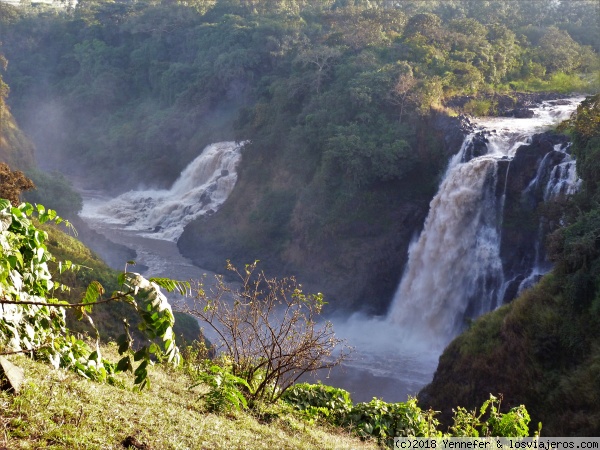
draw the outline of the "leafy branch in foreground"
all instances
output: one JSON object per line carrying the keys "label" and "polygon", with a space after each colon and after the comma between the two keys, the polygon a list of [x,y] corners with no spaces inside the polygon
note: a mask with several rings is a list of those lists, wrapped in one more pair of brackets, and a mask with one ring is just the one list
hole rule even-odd
{"label": "leafy branch in foreground", "polygon": [[[48,234],[37,228],[30,219],[35,215],[40,223],[50,222],[61,223],[62,219],[52,210],[26,203],[13,208],[8,200],[0,199],[0,354],[28,353],[37,358],[49,361],[53,366],[69,368],[88,378],[99,380],[111,380],[114,373],[121,371],[133,371],[136,385],[142,388],[148,384],[147,367],[152,362],[151,355],[160,350],[171,363],[178,364],[180,359],[173,332],[174,315],[168,302],[160,287],[184,293],[189,290],[189,284],[161,278],[147,280],[139,274],[127,272],[119,276],[120,289],[107,298],[101,284],[95,280],[89,284],[81,301],[77,303],[69,303],[54,296],[69,288],[53,281],[47,263],[54,260],[44,244]],[[124,356],[116,365],[102,359],[98,343],[99,337],[96,329],[96,343],[94,351],[84,342],[70,333],[65,322],[65,308],[73,308],[79,319],[86,318],[95,330],[93,321],[89,314],[96,304],[118,301],[129,303],[141,318],[139,329],[148,339],[147,343],[137,346],[135,352],[126,321],[126,332],[119,340],[119,352]],[[68,261],[57,263],[59,273],[68,270],[80,270],[79,266]],[[140,362],[134,371],[132,359]]]}
{"label": "leafy branch in foreground", "polygon": [[[268,277],[262,272],[256,272],[256,262],[245,266],[244,272],[240,273],[229,261],[226,268],[236,274],[241,282],[240,289],[225,283],[222,276],[216,276],[216,286],[207,293],[200,285],[194,307],[184,306],[185,312],[207,323],[217,333],[219,340],[215,344],[231,367],[231,373],[247,382],[247,399],[252,400],[275,401],[305,373],[323,369],[328,369],[340,364],[347,356],[350,350],[341,339],[336,338],[331,322],[317,323],[317,319],[325,303],[321,294],[304,294],[294,278],[277,279]],[[341,349],[334,353],[335,348],[341,344]]]}

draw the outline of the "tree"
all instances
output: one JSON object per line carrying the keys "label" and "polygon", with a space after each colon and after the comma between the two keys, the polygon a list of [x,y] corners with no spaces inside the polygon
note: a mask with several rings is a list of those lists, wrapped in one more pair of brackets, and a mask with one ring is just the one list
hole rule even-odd
{"label": "tree", "polygon": [[540,61],[547,69],[548,73],[559,72],[557,71],[568,73],[577,68],[581,64],[580,51],[580,45],[572,39],[568,33],[555,27],[550,27],[544,35],[539,39],[537,55]]}
{"label": "tree", "polygon": [[440,40],[442,33],[442,21],[437,15],[430,13],[422,13],[414,16],[409,19],[405,29],[405,35],[410,37],[419,34],[426,37],[429,43]]}
{"label": "tree", "polygon": [[17,206],[20,202],[19,198],[21,193],[25,190],[35,189],[35,184],[20,171],[12,171],[8,165],[4,163],[0,163],[0,198],[5,198],[9,200],[12,205]]}
{"label": "tree", "polygon": [[389,93],[389,101],[391,103],[399,108],[399,123],[402,123],[402,117],[404,113],[405,107],[412,103],[416,102],[417,99],[414,90],[418,83],[418,81],[413,75],[412,68],[406,63],[404,63],[396,82]]}
{"label": "tree", "polygon": [[[348,356],[348,349],[342,340],[336,338],[331,323],[317,324],[317,319],[325,303],[321,294],[304,294],[294,278],[277,279],[268,277],[262,272],[255,273],[257,262],[245,266],[245,272],[241,273],[228,261],[227,268],[242,282],[239,290],[225,283],[223,276],[217,276],[216,285],[209,293],[202,286],[198,288],[196,306],[183,308],[185,312],[208,324],[218,335],[220,342],[215,343],[220,351],[231,364],[232,374],[245,380],[250,388],[247,396],[253,400],[275,401],[304,374],[337,366]],[[344,344],[339,352],[334,354],[334,350],[340,344]]]}
{"label": "tree", "polygon": [[318,46],[316,47],[308,48],[301,51],[297,58],[303,67],[311,66],[315,68],[314,78],[311,83],[317,93],[320,93],[321,87],[324,80],[327,75],[330,68],[335,60],[341,56],[341,52],[339,49],[327,46]]}

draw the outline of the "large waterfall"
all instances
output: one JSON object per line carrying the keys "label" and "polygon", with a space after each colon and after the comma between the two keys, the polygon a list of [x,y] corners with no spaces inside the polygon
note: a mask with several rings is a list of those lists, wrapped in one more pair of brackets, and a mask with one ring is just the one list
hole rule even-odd
{"label": "large waterfall", "polygon": [[[544,272],[537,254],[526,277],[507,279],[501,256],[502,226],[508,178],[515,167],[511,167],[518,149],[531,142],[532,136],[567,118],[582,99],[573,99],[568,101],[546,102],[534,109],[534,118],[501,118],[479,119],[475,122],[477,129],[466,138],[459,152],[452,157],[438,192],[430,204],[430,210],[420,237],[410,246],[408,263],[394,298],[388,319],[397,324],[405,340],[426,342],[433,349],[441,349],[463,328],[466,320],[476,317],[503,304],[507,288],[518,281],[521,289]],[[548,200],[557,195],[574,193],[578,186],[574,162],[563,146],[558,145],[537,162],[537,170],[521,195],[520,201],[526,201],[528,192],[543,190],[543,199]]]}
{"label": "large waterfall", "polygon": [[225,201],[235,185],[237,178],[236,167],[241,157],[240,149],[243,143],[229,142],[222,142],[208,145],[200,155],[187,166],[169,190],[140,190],[130,191],[110,200],[94,199],[86,201],[81,216],[90,221],[101,222],[125,229],[141,233],[147,237],[173,241],[177,240],[188,223],[201,215],[212,214]]}

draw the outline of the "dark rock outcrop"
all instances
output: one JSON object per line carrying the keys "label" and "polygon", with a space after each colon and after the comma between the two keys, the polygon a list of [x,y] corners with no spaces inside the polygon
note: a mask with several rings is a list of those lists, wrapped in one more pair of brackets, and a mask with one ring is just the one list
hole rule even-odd
{"label": "dark rock outcrop", "polygon": [[536,264],[540,264],[549,270],[549,263],[545,261],[544,238],[552,230],[539,214],[538,208],[544,201],[545,188],[553,168],[564,160],[566,153],[553,149],[558,145],[564,147],[569,142],[566,136],[550,132],[534,135],[531,142],[518,148],[512,161],[500,161],[497,178],[506,182],[499,183],[497,195],[504,195],[504,213],[501,232],[502,237],[500,251],[505,279],[510,282],[505,290],[504,303],[516,297],[521,282],[529,275]]}
{"label": "dark rock outcrop", "polygon": [[532,118],[534,115],[534,111],[528,108],[515,108],[515,109],[507,111],[507,112],[503,114],[508,117],[523,118]]}

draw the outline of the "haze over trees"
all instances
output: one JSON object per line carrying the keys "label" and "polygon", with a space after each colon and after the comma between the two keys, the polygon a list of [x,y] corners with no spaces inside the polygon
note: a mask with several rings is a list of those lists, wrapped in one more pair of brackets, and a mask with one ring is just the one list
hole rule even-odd
{"label": "haze over trees", "polygon": [[[398,278],[407,246],[392,239],[398,223],[404,223],[405,242],[419,225],[447,160],[441,133],[431,133],[431,110],[440,111],[448,99],[460,96],[488,96],[486,101],[468,103],[471,112],[492,113],[498,108],[494,95],[524,90],[564,92],[591,89],[598,71],[597,24],[598,5],[593,1],[558,2],[546,0],[522,2],[502,1],[315,1],[81,2],[73,9],[16,8],[0,3],[3,51],[9,63],[4,78],[11,87],[10,109],[37,146],[38,162],[46,169],[59,170],[87,186],[117,192],[140,186],[167,187],[209,142],[233,139],[252,141],[246,147],[238,185],[228,202],[211,223],[191,224],[187,233],[189,253],[203,268],[221,268],[225,257],[239,265],[258,258],[275,269],[286,266],[290,273],[336,273],[326,284],[335,285],[337,303],[356,309],[359,296],[380,299],[365,307],[382,312]],[[382,274],[369,286],[349,273],[369,274]],[[30,175],[39,186],[46,181]]]}

